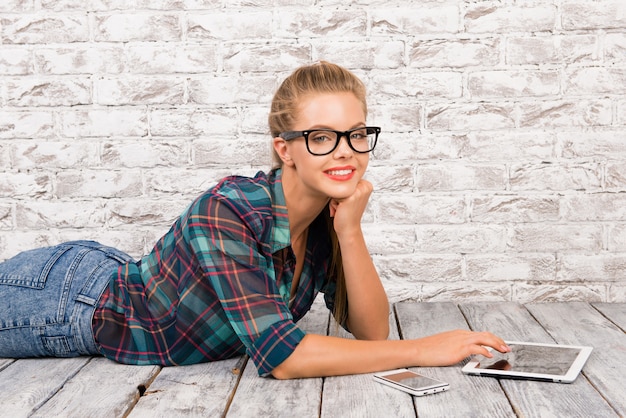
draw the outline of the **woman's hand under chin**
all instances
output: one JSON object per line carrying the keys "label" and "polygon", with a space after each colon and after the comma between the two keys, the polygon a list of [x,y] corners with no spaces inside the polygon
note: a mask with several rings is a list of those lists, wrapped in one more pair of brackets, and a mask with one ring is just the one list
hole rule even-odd
{"label": "woman's hand under chin", "polygon": [[334,218],[334,227],[338,236],[352,233],[360,230],[361,219],[373,190],[372,184],[368,180],[361,179],[357,185],[355,191],[352,195],[342,199],[331,199],[329,203],[330,216]]}

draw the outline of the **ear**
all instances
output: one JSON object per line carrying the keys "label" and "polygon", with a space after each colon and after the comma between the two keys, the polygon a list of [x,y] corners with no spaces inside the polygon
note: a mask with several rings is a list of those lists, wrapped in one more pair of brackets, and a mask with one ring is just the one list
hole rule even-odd
{"label": "ear", "polygon": [[284,138],[276,137],[273,140],[273,146],[274,150],[284,165],[294,166],[294,164],[290,156],[288,142],[283,139]]}

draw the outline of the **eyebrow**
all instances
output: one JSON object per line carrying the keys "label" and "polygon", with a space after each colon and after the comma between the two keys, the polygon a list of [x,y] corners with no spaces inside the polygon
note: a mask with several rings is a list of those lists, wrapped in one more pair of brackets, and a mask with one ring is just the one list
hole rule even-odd
{"label": "eyebrow", "polygon": [[[313,125],[315,126],[309,128],[304,130],[337,130],[325,125]],[[368,126],[363,122],[359,122],[347,130],[349,130],[361,128]]]}

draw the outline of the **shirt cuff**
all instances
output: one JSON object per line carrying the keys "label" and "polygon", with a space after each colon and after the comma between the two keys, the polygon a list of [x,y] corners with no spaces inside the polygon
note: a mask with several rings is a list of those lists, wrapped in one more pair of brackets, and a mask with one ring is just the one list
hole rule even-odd
{"label": "shirt cuff", "polygon": [[293,321],[288,320],[273,324],[257,338],[252,346],[248,348],[247,352],[257,369],[259,376],[267,376],[271,374],[272,370],[290,356],[302,339],[304,338],[305,334]]}

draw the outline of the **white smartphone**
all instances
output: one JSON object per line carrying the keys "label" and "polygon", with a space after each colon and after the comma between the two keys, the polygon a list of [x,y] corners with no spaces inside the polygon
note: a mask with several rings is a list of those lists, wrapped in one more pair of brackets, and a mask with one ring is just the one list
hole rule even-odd
{"label": "white smartphone", "polygon": [[422,396],[445,391],[449,389],[449,384],[445,382],[427,377],[406,369],[397,369],[397,370],[375,373],[373,377],[375,381],[409,393],[415,396]]}

